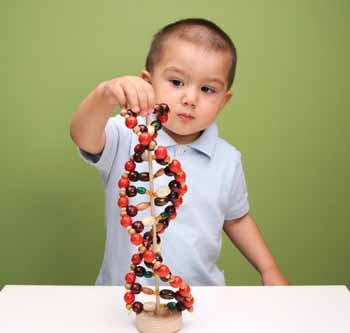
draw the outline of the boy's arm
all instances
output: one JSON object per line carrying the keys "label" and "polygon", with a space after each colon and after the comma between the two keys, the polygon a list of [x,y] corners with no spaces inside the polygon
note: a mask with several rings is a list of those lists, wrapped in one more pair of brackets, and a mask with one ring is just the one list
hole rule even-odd
{"label": "boy's arm", "polygon": [[281,273],[276,261],[267,246],[257,226],[253,217],[248,213],[240,218],[235,220],[225,221],[223,229],[230,239],[240,251],[261,275],[263,285],[288,285],[288,281],[285,276]]}

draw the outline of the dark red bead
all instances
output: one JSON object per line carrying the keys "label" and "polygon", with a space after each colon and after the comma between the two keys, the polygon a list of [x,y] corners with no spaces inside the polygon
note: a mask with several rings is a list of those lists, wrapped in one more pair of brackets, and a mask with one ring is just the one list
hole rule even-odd
{"label": "dark red bead", "polygon": [[132,310],[136,313],[138,314],[142,312],[143,310],[143,304],[140,302],[134,302],[132,306]]}
{"label": "dark red bead", "polygon": [[173,191],[167,196],[168,200],[173,202],[177,200],[179,198],[179,194],[177,192],[173,192]]}
{"label": "dark red bead", "polygon": [[176,305],[177,310],[181,312],[182,311],[186,310],[186,305],[185,307],[184,303],[180,302],[177,302]]}
{"label": "dark red bead", "polygon": [[154,204],[157,206],[163,206],[167,204],[168,202],[169,201],[167,197],[163,198],[158,198],[158,197],[154,199]]}
{"label": "dark red bead", "polygon": [[138,210],[137,209],[135,206],[130,205],[128,206],[127,207],[127,214],[132,217],[137,215]]}
{"label": "dark red bead", "polygon": [[161,165],[163,165],[163,166],[168,164],[165,160],[157,159],[156,158],[156,162]]}
{"label": "dark red bead", "polygon": [[160,103],[160,112],[163,113],[167,113],[171,110],[169,110],[169,106],[165,103]]}
{"label": "dark red bead", "polygon": [[125,168],[127,171],[131,171],[135,170],[136,166],[135,162],[131,160],[127,161],[125,164]]}
{"label": "dark red bead", "polygon": [[133,160],[138,163],[144,162],[143,161],[142,154],[140,153],[137,153],[133,154]]}
{"label": "dark red bead", "polygon": [[168,289],[164,289],[160,291],[160,296],[161,298],[169,300],[174,298],[175,294],[172,290]]}
{"label": "dark red bead", "polygon": [[168,166],[164,168],[164,171],[167,176],[171,176],[170,177],[175,175],[175,173],[174,173],[170,170],[169,166]]}

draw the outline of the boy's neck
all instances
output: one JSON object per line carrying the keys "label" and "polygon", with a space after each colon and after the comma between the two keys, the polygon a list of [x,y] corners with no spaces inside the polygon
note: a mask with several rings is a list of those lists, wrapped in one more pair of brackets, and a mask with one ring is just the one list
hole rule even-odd
{"label": "boy's neck", "polygon": [[188,135],[180,135],[173,132],[168,129],[167,129],[164,125],[162,129],[178,144],[188,144],[193,142],[199,138],[203,132],[205,130],[203,130],[199,132]]}

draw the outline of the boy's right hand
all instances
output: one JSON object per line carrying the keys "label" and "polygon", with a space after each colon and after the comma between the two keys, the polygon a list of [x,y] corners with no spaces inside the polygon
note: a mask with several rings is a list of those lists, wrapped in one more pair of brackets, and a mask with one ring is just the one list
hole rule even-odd
{"label": "boy's right hand", "polygon": [[152,85],[140,77],[134,76],[124,76],[116,78],[109,81],[102,82],[100,87],[102,95],[107,98],[107,102],[112,105],[118,105],[122,108],[130,109],[134,112],[144,116],[152,112],[155,104],[155,94]]}

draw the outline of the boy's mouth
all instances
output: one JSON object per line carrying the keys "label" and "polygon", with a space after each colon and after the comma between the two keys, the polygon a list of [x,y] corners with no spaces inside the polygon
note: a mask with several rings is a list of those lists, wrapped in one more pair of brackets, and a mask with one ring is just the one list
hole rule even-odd
{"label": "boy's mouth", "polygon": [[187,122],[193,120],[194,118],[191,114],[187,113],[178,113],[177,116],[178,117],[183,121]]}

